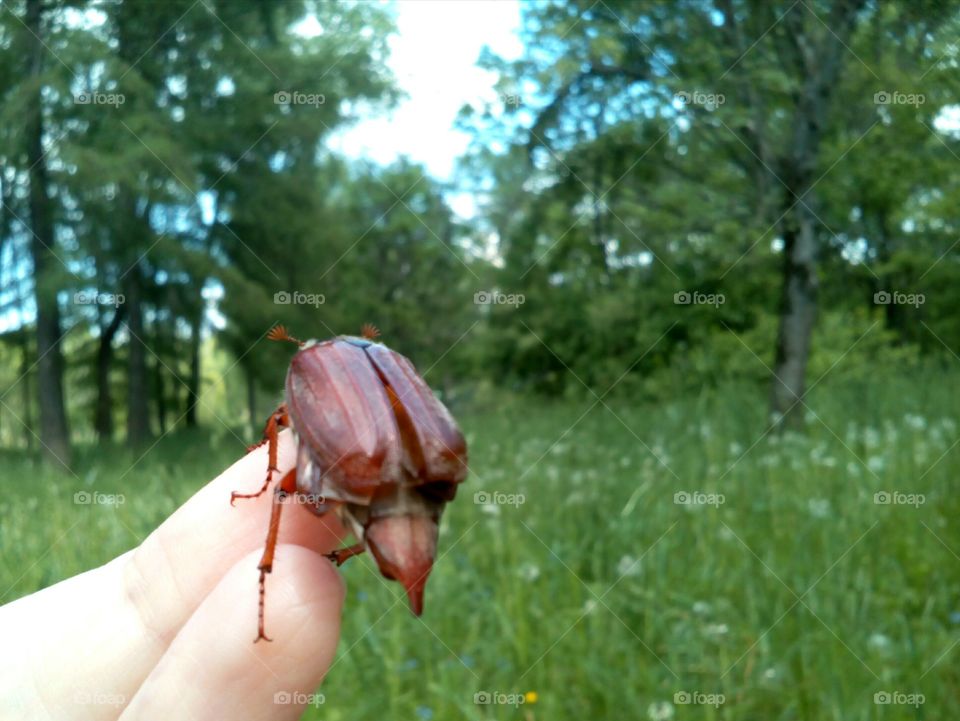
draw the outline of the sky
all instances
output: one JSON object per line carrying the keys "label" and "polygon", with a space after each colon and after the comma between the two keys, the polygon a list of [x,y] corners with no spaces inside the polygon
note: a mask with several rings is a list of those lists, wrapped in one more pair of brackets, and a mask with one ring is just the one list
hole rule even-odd
{"label": "sky", "polygon": [[[403,155],[423,164],[432,176],[442,181],[451,180],[457,158],[466,153],[471,136],[454,128],[455,119],[463,104],[496,100],[496,74],[482,70],[475,65],[485,44],[498,55],[511,59],[519,57],[523,48],[518,35],[520,24],[520,0],[397,0],[394,4],[398,31],[390,40],[391,51],[389,64],[400,88],[406,95],[392,112],[364,119],[348,129],[336,132],[328,146],[350,157],[366,158],[378,164],[388,164]],[[461,217],[472,217],[474,210],[473,199],[469,194],[451,193],[446,199]]]}

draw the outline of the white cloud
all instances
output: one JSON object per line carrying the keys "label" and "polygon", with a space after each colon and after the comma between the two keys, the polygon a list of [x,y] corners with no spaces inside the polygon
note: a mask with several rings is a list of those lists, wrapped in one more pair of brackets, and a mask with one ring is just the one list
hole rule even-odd
{"label": "white cloud", "polygon": [[[457,157],[467,151],[470,135],[453,129],[455,118],[464,104],[497,99],[493,87],[497,76],[475,66],[482,48],[487,44],[498,55],[514,58],[522,52],[522,45],[517,34],[520,24],[520,5],[518,0],[457,0],[451,3],[428,0],[401,0],[395,4],[398,32],[391,40],[390,65],[400,87],[407,95],[394,110],[382,116],[368,118],[347,129],[336,133],[329,144],[332,149],[352,157],[365,157],[377,163],[389,163],[404,155],[425,165],[431,175],[441,180],[451,179]],[[469,213],[469,204],[459,198],[459,211]]]}

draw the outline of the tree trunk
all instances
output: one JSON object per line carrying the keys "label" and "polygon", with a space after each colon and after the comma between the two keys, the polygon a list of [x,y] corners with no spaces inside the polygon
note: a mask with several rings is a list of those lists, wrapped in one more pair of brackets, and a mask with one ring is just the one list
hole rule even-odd
{"label": "tree trunk", "polygon": [[31,357],[29,345],[29,339],[25,331],[21,335],[21,354],[22,363],[19,374],[22,391],[22,401],[24,408],[23,422],[27,430],[25,434],[27,450],[33,451],[35,444],[35,438],[33,412],[33,395],[31,391],[30,377],[31,373]]}
{"label": "tree trunk", "polygon": [[113,348],[112,343],[125,315],[125,305],[119,305],[116,310],[108,326],[101,329],[96,366],[97,399],[95,411],[94,425],[97,438],[101,441],[109,441],[113,439],[114,429],[113,402],[109,378],[113,360]]}
{"label": "tree trunk", "polygon": [[774,374],[772,387],[771,408],[778,423],[787,426],[798,426],[802,420],[802,401],[805,391],[807,363],[817,311],[817,243],[815,219],[809,210],[801,204],[787,214],[782,225],[783,248],[783,282],[780,309],[780,322],[776,344]]}
{"label": "tree trunk", "polygon": [[199,397],[201,366],[200,356],[203,309],[195,316],[191,331],[190,350],[191,355],[190,362],[190,372],[188,380],[187,397],[187,405],[185,419],[187,428],[193,428],[197,426],[197,406]]}
{"label": "tree trunk", "polygon": [[150,432],[146,358],[146,348],[144,343],[143,305],[142,296],[142,276],[139,263],[129,271],[126,292],[126,301],[128,317],[127,323],[130,332],[128,366],[127,425],[127,442],[134,446],[143,446],[150,438]]}
{"label": "tree trunk", "polygon": [[163,373],[161,364],[159,360],[155,360],[153,364],[154,381],[156,412],[157,416],[159,433],[162,436],[166,435],[167,429],[166,421],[167,411]]}
{"label": "tree trunk", "polygon": [[[60,313],[57,296],[57,270],[54,264],[58,262],[52,250],[55,244],[52,210],[47,185],[47,166],[42,147],[43,130],[42,97],[42,85],[37,81],[36,93],[30,109],[26,138],[30,185],[29,200],[32,233],[30,248],[34,269],[38,371],[38,382],[40,413],[40,437],[46,455],[69,467],[71,460],[69,432],[63,392],[64,363],[62,354]],[[41,0],[28,0],[26,7],[26,25],[32,37],[31,76],[37,80],[41,74],[44,54]]]}
{"label": "tree trunk", "polygon": [[[855,19],[865,0],[839,0],[833,6],[827,24],[829,31],[824,32],[817,22],[802,13],[786,13],[785,24],[787,43],[792,47],[793,67],[799,67],[796,107],[792,120],[793,131],[788,152],[779,164],[781,181],[785,186],[784,200],[786,212],[781,224],[784,252],[780,316],[771,393],[771,411],[781,428],[802,424],[804,395],[806,390],[806,370],[817,311],[817,259],[819,222],[816,215],[817,202],[816,171],[830,101],[837,87],[837,80],[848,52],[847,45]],[[806,32],[809,24],[822,39],[813,43],[813,34]]]}
{"label": "tree trunk", "polygon": [[253,372],[248,369],[246,373],[247,381],[247,398],[248,412],[252,434],[253,442],[257,441],[262,433],[264,422],[257,414],[256,395],[256,383]]}

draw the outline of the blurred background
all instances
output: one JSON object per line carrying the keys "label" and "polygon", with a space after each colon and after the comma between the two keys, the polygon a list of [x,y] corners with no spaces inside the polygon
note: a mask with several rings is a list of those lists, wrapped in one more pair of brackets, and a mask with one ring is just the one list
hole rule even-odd
{"label": "blurred background", "polygon": [[305,719],[603,718],[806,719],[946,718],[960,696],[960,539],[956,531],[960,368],[960,101],[960,1],[680,0],[314,2],[308,0],[7,0],[0,8],[0,603],[98,565],[134,546],[179,505],[240,455],[280,399],[291,350],[264,337],[279,322],[302,338],[352,334],[371,321],[391,347],[410,357],[461,423],[470,447],[472,476],[447,511],[422,623],[409,616],[397,584],[378,583],[367,557],[345,566],[350,593],[339,659]]}

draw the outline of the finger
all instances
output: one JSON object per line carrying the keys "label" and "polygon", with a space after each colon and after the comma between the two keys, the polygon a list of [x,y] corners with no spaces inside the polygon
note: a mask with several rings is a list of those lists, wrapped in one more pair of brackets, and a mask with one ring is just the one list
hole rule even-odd
{"label": "finger", "polygon": [[[273,492],[230,506],[231,490],[252,491],[261,487],[268,463],[266,446],[251,452],[193,496],[136,549],[98,569],[67,580],[0,608],[0,627],[5,628],[5,644],[23,651],[17,662],[0,660],[0,674],[20,703],[28,707],[46,706],[55,718],[113,719],[117,714],[115,698],[130,699],[179,630],[228,569],[246,555],[264,545]],[[338,545],[342,530],[332,516],[318,518],[304,508],[289,504],[282,517],[280,540],[327,552]],[[280,435],[278,466],[281,474],[294,465],[295,451],[292,434],[285,432]],[[42,675],[44,681],[35,691],[30,674]],[[66,674],[48,674],[51,668],[70,669]],[[85,699],[107,699],[106,703],[86,703]]]}
{"label": "finger", "polygon": [[[222,576],[225,571],[250,552],[263,547],[267,532],[273,496],[272,488],[255,499],[238,499],[232,507],[230,497],[232,491],[250,492],[260,488],[267,468],[267,448],[263,446],[239,461],[196,494],[169,518],[136,549],[125,573],[124,583],[129,601],[144,619],[147,630],[161,642],[164,648]],[[288,501],[280,523],[280,542],[302,545],[320,552],[327,552],[339,546],[344,532],[332,514],[319,518],[297,503]],[[295,464],[296,450],[292,433],[280,433],[277,480]]]}
{"label": "finger", "polygon": [[250,554],[234,566],[196,610],[124,711],[121,719],[202,719],[241,718],[245,721],[299,719],[305,704],[320,698],[312,696],[333,660],[339,636],[340,615],[344,592],[343,582],[331,563],[316,553],[297,545],[280,545],[277,552],[273,573],[268,576],[267,599],[267,631],[273,642],[253,643],[257,598],[257,553]]}

